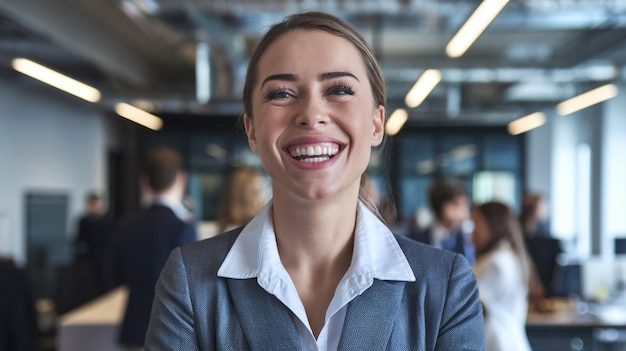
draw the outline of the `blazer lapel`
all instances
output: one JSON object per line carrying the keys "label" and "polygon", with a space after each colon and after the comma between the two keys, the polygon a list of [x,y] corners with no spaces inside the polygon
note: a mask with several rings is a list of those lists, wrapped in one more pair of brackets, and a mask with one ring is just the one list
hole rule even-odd
{"label": "blazer lapel", "polygon": [[349,303],[343,329],[338,348],[340,350],[384,350],[388,344],[394,324],[398,314],[406,282],[388,281],[383,281],[375,279],[372,286],[366,290],[359,296]]}
{"label": "blazer lapel", "polygon": [[276,298],[259,286],[255,279],[229,279],[228,282],[231,298],[251,350],[297,350],[301,349],[300,341],[291,316],[291,311]]}

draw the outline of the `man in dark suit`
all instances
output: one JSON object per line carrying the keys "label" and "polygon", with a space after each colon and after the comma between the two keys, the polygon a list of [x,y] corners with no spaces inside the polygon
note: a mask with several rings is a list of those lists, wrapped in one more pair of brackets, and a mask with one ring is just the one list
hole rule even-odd
{"label": "man in dark suit", "polygon": [[142,190],[149,200],[150,206],[139,216],[122,227],[116,236],[115,251],[115,267],[117,280],[129,288],[129,296],[119,336],[120,343],[129,350],[139,350],[143,347],[145,334],[149,321],[155,286],[161,271],[171,251],[175,248],[197,240],[196,230],[191,221],[191,215],[182,202],[186,184],[186,175],[182,168],[181,156],[172,148],[162,147],[152,150],[148,155],[141,180]]}
{"label": "man in dark suit", "polygon": [[475,249],[471,241],[471,233],[464,229],[463,225],[469,218],[469,198],[465,187],[461,184],[454,181],[442,179],[434,182],[429,189],[429,198],[430,206],[435,218],[433,225],[421,230],[410,233],[408,236],[418,241],[461,254],[467,258],[470,264],[473,264],[475,257]]}

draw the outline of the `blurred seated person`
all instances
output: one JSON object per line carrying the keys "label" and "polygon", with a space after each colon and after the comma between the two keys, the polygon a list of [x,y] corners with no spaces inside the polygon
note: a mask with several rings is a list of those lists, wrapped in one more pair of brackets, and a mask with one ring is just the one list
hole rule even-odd
{"label": "blurred seated person", "polygon": [[469,218],[469,200],[467,192],[464,186],[460,183],[455,181],[442,179],[434,182],[429,189],[429,200],[430,206],[435,218],[434,224],[427,228],[410,233],[408,236],[418,241],[461,254],[465,256],[470,264],[474,263],[475,257],[475,250],[471,240],[471,233],[464,230],[464,224]]}
{"label": "blurred seated person", "polygon": [[263,173],[253,168],[236,168],[231,173],[228,180],[225,192],[220,205],[220,212],[218,220],[218,233],[220,234],[235,228],[246,225],[263,207],[267,201],[265,185],[266,185]]}
{"label": "blurred seated person", "polygon": [[528,310],[528,292],[530,269],[519,223],[507,205],[499,202],[489,202],[475,207],[472,211],[472,218],[475,225],[472,238],[476,248],[476,262],[474,266],[474,271],[477,280],[480,300],[483,306],[487,351],[526,351],[531,350],[525,330],[525,323]]}
{"label": "blurred seated person", "polygon": [[554,277],[558,268],[557,259],[558,255],[562,253],[561,242],[557,239],[550,237],[548,226],[548,207],[545,200],[540,194],[532,193],[525,193],[522,200],[522,209],[520,215],[520,222],[523,232],[527,251],[532,261],[537,279],[534,279],[535,285],[530,287],[534,290],[535,295],[540,294],[545,297],[549,297],[553,296]]}
{"label": "blurred seated person", "polygon": [[5,351],[32,351],[39,350],[38,344],[39,336],[35,306],[35,301],[26,272],[21,268],[17,267],[12,261],[4,258],[0,258],[0,350]]}

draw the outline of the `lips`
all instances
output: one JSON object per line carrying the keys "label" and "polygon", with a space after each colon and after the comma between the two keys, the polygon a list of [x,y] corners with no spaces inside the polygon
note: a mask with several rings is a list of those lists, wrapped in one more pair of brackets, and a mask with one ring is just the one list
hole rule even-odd
{"label": "lips", "polygon": [[340,150],[340,145],[329,142],[325,142],[321,143],[314,143],[310,144],[294,145],[288,148],[287,150],[291,157],[302,162],[313,163],[326,161],[334,157]]}

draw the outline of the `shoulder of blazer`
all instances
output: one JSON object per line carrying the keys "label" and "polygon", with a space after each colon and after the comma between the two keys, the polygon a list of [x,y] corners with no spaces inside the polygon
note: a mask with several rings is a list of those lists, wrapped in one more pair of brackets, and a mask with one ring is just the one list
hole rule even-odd
{"label": "shoulder of blazer", "polygon": [[459,254],[416,241],[412,239],[399,235],[394,235],[404,253],[413,271],[417,278],[427,276],[433,276],[439,279],[443,275],[448,276],[454,264],[455,258]]}
{"label": "shoulder of blazer", "polygon": [[180,248],[182,258],[188,270],[193,269],[197,267],[208,273],[215,275],[239,235],[244,227],[240,227],[214,237],[198,241],[185,245]]}

